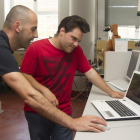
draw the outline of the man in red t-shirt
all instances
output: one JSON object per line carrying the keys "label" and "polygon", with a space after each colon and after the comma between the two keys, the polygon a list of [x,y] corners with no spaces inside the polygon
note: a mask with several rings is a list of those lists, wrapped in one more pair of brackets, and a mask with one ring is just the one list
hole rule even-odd
{"label": "man in red t-shirt", "polygon": [[[63,19],[60,24],[57,32],[56,36],[50,39],[45,39],[32,43],[29,47],[26,52],[21,66],[21,70],[24,75],[35,89],[39,91],[56,106],[61,110],[67,114],[71,116],[72,115],[71,96],[72,85],[74,77],[76,70],[77,70],[85,74],[86,77],[94,84],[102,90],[109,94],[110,96],[115,97],[122,98],[125,94],[118,92],[116,92],[110,89],[102,79],[90,65],[85,56],[81,48],[78,44],[82,39],[84,33],[91,31],[88,24],[84,19],[80,17],[75,15],[76,16],[70,16]],[[24,108],[25,112],[26,120],[27,118],[30,134],[31,140],[37,140],[39,137],[39,140],[43,140],[47,139],[48,140],[51,138],[51,140],[72,140],[72,130],[67,129],[44,118],[27,105],[25,104]],[[104,130],[96,124],[95,127],[98,130]]]}

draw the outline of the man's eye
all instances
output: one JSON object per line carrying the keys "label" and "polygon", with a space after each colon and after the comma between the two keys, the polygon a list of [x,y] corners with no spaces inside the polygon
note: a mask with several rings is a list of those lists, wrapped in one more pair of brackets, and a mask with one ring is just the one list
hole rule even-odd
{"label": "man's eye", "polygon": [[73,37],[72,38],[75,42],[77,39]]}
{"label": "man's eye", "polygon": [[35,28],[31,29],[31,31],[33,32],[37,29]]}

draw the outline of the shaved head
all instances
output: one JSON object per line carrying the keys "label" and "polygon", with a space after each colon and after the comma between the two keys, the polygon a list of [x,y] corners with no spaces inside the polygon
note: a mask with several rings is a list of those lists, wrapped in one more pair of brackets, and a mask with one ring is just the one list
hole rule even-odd
{"label": "shaved head", "polygon": [[35,13],[30,9],[26,7],[21,5],[17,5],[12,8],[8,14],[4,23],[3,30],[7,35],[9,39],[10,44],[13,51],[18,49],[19,48],[27,48],[30,44],[33,39],[38,37],[37,26],[37,17]]}
{"label": "shaved head", "polygon": [[23,25],[28,19],[29,21],[29,12],[34,12],[32,10],[26,7],[21,5],[16,5],[18,6],[13,7],[8,14],[4,23],[4,27],[9,28],[7,29],[11,29],[12,25],[12,23],[13,25],[15,21],[20,21]]}

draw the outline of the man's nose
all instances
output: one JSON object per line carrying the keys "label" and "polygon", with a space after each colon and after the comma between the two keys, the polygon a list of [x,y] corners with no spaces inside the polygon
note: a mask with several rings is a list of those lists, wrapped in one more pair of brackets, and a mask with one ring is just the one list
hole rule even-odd
{"label": "man's nose", "polygon": [[38,31],[36,30],[34,34],[34,38],[38,38]]}
{"label": "man's nose", "polygon": [[74,42],[74,46],[76,46],[77,47],[79,43],[80,42],[76,41]]}

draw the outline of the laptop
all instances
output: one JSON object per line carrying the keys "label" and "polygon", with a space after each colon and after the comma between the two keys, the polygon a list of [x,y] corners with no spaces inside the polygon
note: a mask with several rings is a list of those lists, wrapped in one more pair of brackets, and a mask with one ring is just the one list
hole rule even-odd
{"label": "laptop", "polygon": [[124,98],[122,99],[114,99],[114,98],[110,100],[99,100],[91,101],[92,103],[99,112],[103,117],[106,121],[124,120],[133,119],[140,119],[140,72],[138,71],[134,71],[132,77],[131,77],[127,92],[126,93]]}
{"label": "laptop", "polygon": [[127,91],[129,83],[130,80],[134,70],[139,71],[140,61],[140,51],[136,50],[132,50],[132,52],[130,60],[126,73],[125,77],[127,78],[125,79],[117,79],[109,81],[109,85],[110,84],[114,86],[122,91]]}

